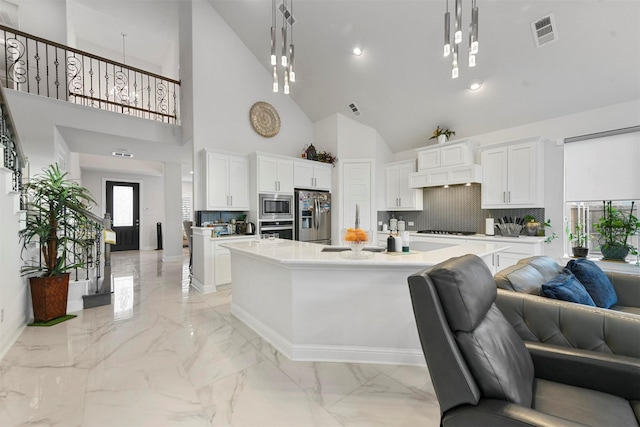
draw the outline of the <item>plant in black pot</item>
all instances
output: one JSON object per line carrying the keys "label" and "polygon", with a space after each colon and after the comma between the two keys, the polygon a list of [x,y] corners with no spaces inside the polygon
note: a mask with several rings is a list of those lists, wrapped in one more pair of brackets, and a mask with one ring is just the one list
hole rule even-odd
{"label": "plant in black pot", "polygon": [[41,174],[37,175],[25,185],[28,207],[24,229],[19,230],[19,236],[23,244],[23,255],[29,244],[36,243],[39,247],[40,256],[25,260],[25,265],[21,268],[22,275],[38,274],[29,278],[34,312],[34,321],[45,322],[66,315],[69,275],[70,270],[84,267],[85,263],[83,257],[86,241],[84,235],[89,205],[96,203],[88,190],[67,178],[67,173],[63,173],[56,163],[45,169]]}
{"label": "plant in black pot", "polygon": [[571,244],[572,242],[572,249],[573,257],[577,258],[582,257],[586,257],[589,251],[588,246],[588,236],[584,229],[584,223],[578,222],[575,226],[573,232],[568,232],[568,239]]}
{"label": "plant in black pot", "polygon": [[599,240],[601,251],[605,260],[610,260],[625,261],[626,256],[630,253],[636,254],[637,249],[628,243],[628,239],[635,234],[640,226],[638,218],[633,215],[634,206],[635,202],[632,202],[628,215],[620,209],[613,206],[611,201],[603,202],[604,213],[598,222],[593,224],[593,228],[600,235]]}

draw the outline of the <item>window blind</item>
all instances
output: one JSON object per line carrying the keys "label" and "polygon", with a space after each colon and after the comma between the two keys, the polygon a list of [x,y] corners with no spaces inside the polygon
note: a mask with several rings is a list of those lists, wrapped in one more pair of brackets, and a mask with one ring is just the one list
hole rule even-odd
{"label": "window blind", "polygon": [[640,126],[632,128],[566,139],[564,147],[565,179],[565,201],[570,202],[581,202],[611,200],[640,200]]}

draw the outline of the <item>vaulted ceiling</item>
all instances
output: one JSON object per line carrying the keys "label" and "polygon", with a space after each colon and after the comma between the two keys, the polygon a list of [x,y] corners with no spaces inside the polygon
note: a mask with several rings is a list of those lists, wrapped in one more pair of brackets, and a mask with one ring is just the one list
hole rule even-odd
{"label": "vaulted ceiling", "polygon": [[[459,79],[451,79],[451,62],[442,55],[445,0],[293,0],[297,80],[291,87],[291,96],[313,122],[338,112],[377,129],[394,152],[424,146],[437,124],[457,131],[456,137],[466,137],[632,100],[640,99],[640,0],[588,0],[550,1],[478,0],[480,48],[475,69],[467,66],[467,38],[471,0],[463,0],[463,41]],[[93,25],[76,28],[78,38],[95,45],[108,41],[114,54],[118,54],[120,46],[119,32],[129,32],[127,54],[150,63],[157,63],[159,55],[177,47],[172,41],[177,35],[177,8],[174,1],[72,0],[77,4],[76,13]],[[212,5],[269,72],[271,0],[207,0]],[[538,48],[534,42],[531,23],[553,13],[555,41]],[[468,90],[469,82],[481,80],[484,86],[476,92]],[[354,102],[361,111],[361,116],[353,116],[348,106]],[[357,45],[365,51],[361,57],[353,56],[352,49]],[[449,0],[449,8],[453,10],[454,0]]]}

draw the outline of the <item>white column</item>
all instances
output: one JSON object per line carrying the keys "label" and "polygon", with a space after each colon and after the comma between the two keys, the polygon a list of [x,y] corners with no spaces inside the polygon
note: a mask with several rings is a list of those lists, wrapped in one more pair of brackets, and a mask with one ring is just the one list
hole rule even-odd
{"label": "white column", "polygon": [[182,195],[182,169],[180,163],[164,163],[164,203],[163,244],[163,261],[174,261],[182,259],[183,254],[182,239],[182,217],[181,213]]}

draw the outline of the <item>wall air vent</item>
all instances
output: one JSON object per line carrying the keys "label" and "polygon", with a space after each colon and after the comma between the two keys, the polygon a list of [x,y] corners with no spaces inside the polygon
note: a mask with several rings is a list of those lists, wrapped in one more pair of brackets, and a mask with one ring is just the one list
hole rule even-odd
{"label": "wall air vent", "polygon": [[557,40],[558,39],[557,30],[555,19],[553,14],[549,14],[549,15],[539,19],[531,23],[531,26],[535,43],[538,48],[542,46]]}
{"label": "wall air vent", "polygon": [[361,114],[360,110],[358,108],[355,104],[356,103],[351,103],[347,105],[355,116],[360,116]]}
{"label": "wall air vent", "polygon": [[114,151],[113,153],[112,151],[112,156],[116,157],[127,158],[132,158],[133,156],[133,154],[126,152],[118,151]]}

